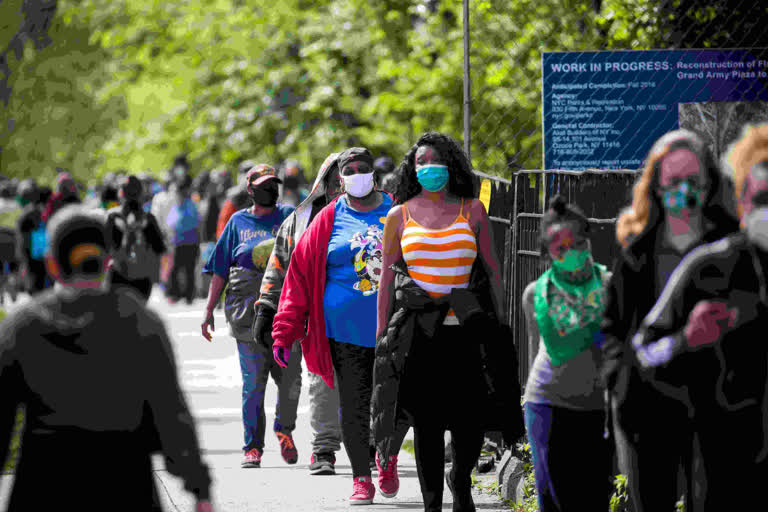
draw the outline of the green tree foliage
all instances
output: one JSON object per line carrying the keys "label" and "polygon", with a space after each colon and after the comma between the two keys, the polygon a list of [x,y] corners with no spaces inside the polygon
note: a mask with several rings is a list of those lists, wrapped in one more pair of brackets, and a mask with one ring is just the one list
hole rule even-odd
{"label": "green tree foliage", "polygon": [[[222,165],[231,168],[244,158],[275,163],[287,158],[297,158],[311,176],[328,153],[352,145],[367,145],[375,154],[387,152],[398,161],[422,131],[439,130],[463,139],[462,0],[184,0],[11,0],[0,3],[0,36],[25,41],[21,51],[10,51],[10,73],[2,72],[12,93],[0,121],[0,173],[52,177],[55,167],[69,168],[85,182],[115,169],[161,173],[179,152],[187,153],[195,171]],[[519,168],[536,168],[541,166],[541,52],[716,45],[728,40],[726,29],[740,23],[733,15],[724,17],[720,2],[713,8],[693,0],[517,0],[470,0],[473,165],[479,170],[504,176]],[[28,9],[54,5],[56,16],[46,32],[53,44],[40,44],[41,37],[18,38]],[[756,16],[763,11],[750,7],[738,8],[726,2],[738,16]]]}
{"label": "green tree foliage", "polygon": [[108,69],[109,56],[97,46],[89,43],[89,28],[60,16],[54,19],[48,32],[52,42],[42,47],[28,37],[9,63],[9,85],[12,93],[1,117],[0,147],[2,151],[2,172],[7,175],[21,177],[33,176],[50,182],[54,178],[57,167],[71,169],[80,179],[87,180],[90,170],[98,167],[101,148],[114,126],[114,120],[122,115],[126,108],[121,97],[100,97],[99,90],[110,80]]}

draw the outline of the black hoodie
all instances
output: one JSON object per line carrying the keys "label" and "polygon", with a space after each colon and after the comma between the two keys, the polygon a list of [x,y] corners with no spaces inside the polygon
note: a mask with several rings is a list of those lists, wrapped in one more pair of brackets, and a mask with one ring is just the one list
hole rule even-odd
{"label": "black hoodie", "polygon": [[[165,455],[167,470],[185,479],[186,489],[203,499],[208,499],[210,481],[208,470],[202,460],[193,421],[178,382],[172,348],[161,320],[129,293],[119,289],[111,292],[60,288],[41,293],[3,320],[0,335],[0,462],[5,460],[17,407],[22,404],[26,410],[23,451],[18,464],[11,501],[20,510],[38,510],[50,499],[60,508],[91,509],[116,500],[124,504],[126,499],[141,510],[151,509],[153,487],[149,454],[159,450]],[[111,494],[109,501],[100,501]]]}

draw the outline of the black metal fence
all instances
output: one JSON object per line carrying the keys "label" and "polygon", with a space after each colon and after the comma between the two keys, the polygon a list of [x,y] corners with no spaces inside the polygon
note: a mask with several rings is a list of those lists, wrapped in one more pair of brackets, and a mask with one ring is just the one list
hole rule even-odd
{"label": "black metal fence", "polygon": [[527,379],[529,368],[536,354],[537,346],[529,346],[521,304],[522,294],[527,284],[537,279],[549,266],[540,253],[539,226],[545,207],[554,195],[561,194],[570,202],[578,204],[588,217],[592,226],[592,250],[596,261],[605,265],[610,269],[619,248],[615,238],[615,220],[621,209],[631,203],[631,190],[637,176],[637,171],[622,170],[566,171],[542,170],[523,170],[515,172],[511,180],[479,173],[478,178],[491,180],[489,213],[497,251],[502,265],[505,290],[505,319],[512,327],[520,361],[519,376],[523,384]]}

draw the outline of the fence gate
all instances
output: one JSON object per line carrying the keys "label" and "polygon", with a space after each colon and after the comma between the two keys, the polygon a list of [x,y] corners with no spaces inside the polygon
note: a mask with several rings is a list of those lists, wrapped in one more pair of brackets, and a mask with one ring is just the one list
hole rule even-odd
{"label": "fence gate", "polygon": [[540,254],[539,225],[546,204],[557,194],[563,195],[569,203],[576,203],[586,214],[591,224],[592,252],[596,261],[605,265],[610,269],[619,248],[615,238],[615,220],[620,210],[631,203],[631,190],[638,171],[619,170],[564,171],[560,170],[522,170],[514,173],[511,180],[477,173],[480,178],[488,179],[492,182],[489,212],[497,253],[502,264],[505,293],[505,321],[511,325],[519,358],[519,377],[524,384],[538,347],[529,345],[521,305],[522,294],[527,284],[538,278],[548,266]]}

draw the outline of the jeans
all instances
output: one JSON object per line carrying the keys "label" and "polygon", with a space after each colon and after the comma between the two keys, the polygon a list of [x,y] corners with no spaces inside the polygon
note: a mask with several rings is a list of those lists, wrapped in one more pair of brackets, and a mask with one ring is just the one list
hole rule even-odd
{"label": "jeans", "polygon": [[319,375],[310,372],[308,375],[309,381],[310,423],[313,434],[312,449],[314,453],[332,453],[337,451],[341,448],[342,435],[340,419],[340,403],[338,387],[330,388]]}
{"label": "jeans", "polygon": [[301,351],[295,347],[291,352],[287,368],[281,368],[275,361],[271,350],[252,342],[237,341],[243,382],[242,401],[242,411],[244,430],[244,451],[256,448],[263,451],[266,425],[265,408],[265,391],[270,374],[278,387],[278,393],[273,431],[288,433],[294,430],[297,417],[297,410],[301,387]]}
{"label": "jeans", "polygon": [[[170,273],[167,294],[170,298],[177,299],[185,298],[190,303],[194,300],[196,293],[196,267],[199,254],[199,248],[197,244],[189,244],[174,247],[172,267]],[[183,289],[180,281],[183,274]]]}
{"label": "jeans", "polygon": [[[352,466],[353,477],[370,476],[370,462],[375,452],[372,440],[370,407],[373,383],[373,375],[375,347],[365,347],[329,339],[333,364],[340,398],[342,439]],[[408,428],[408,423],[403,423],[397,430],[393,453],[398,453]]]}
{"label": "jeans", "polygon": [[598,511],[608,510],[612,489],[611,480],[612,464],[610,443],[603,437],[605,411],[582,411],[529,402],[524,405],[524,414],[534,467],[534,473],[541,512]]}

